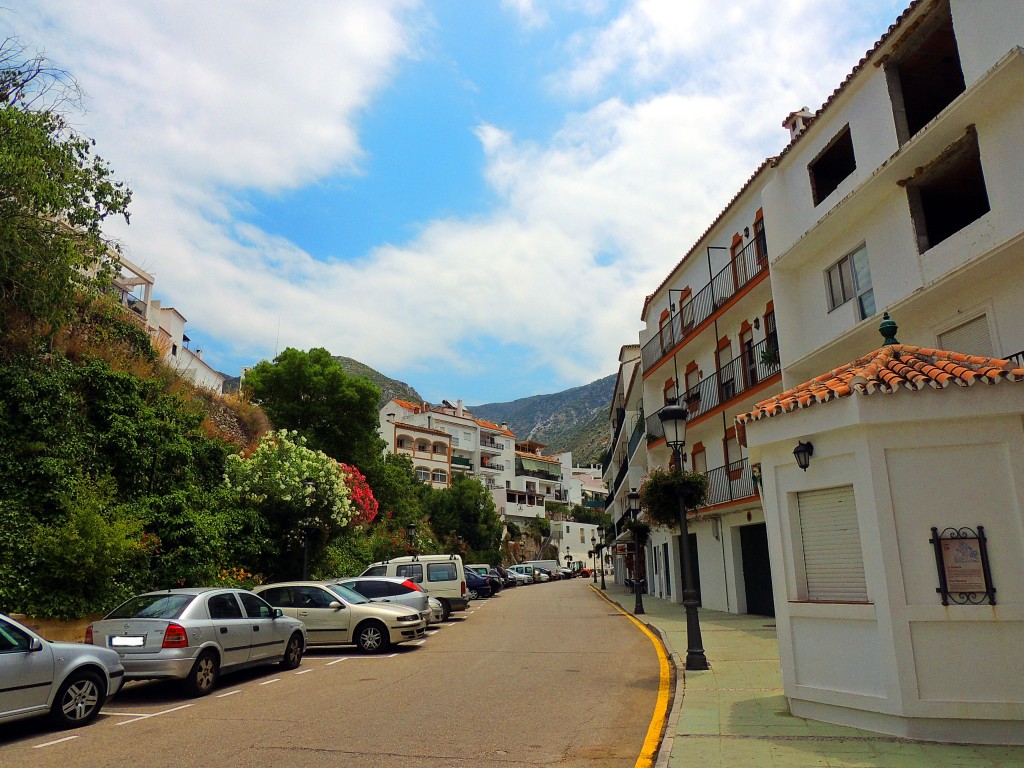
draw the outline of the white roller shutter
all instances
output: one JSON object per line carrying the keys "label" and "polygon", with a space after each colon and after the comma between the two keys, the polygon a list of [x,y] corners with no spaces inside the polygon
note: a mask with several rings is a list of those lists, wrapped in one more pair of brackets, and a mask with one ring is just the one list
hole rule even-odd
{"label": "white roller shutter", "polygon": [[807,600],[823,602],[867,602],[866,582],[854,494],[852,485],[832,488],[798,493],[798,503],[807,589]]}
{"label": "white roller shutter", "polygon": [[981,356],[994,356],[986,314],[939,335],[939,347],[943,350]]}

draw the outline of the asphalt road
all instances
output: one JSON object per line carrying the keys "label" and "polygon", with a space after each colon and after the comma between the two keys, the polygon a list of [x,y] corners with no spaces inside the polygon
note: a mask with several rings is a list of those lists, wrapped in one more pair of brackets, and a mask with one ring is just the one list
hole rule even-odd
{"label": "asphalt road", "polygon": [[310,649],[298,670],[286,672],[272,666],[223,677],[210,697],[186,699],[173,684],[142,682],[129,684],[90,726],[72,731],[53,731],[45,720],[0,726],[0,765],[47,767],[172,765],[252,768],[316,766],[470,768],[544,766],[564,768],[626,768],[635,765],[655,707],[659,682],[658,656],[650,641],[629,619],[592,592],[584,579],[509,589],[492,600],[474,601],[469,612],[432,631],[421,645],[403,645],[383,656],[366,656],[349,648]]}

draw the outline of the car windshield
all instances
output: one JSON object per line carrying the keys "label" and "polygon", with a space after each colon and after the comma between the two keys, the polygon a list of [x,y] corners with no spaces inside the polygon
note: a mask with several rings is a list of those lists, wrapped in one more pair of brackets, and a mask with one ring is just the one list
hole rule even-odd
{"label": "car windshield", "polygon": [[127,601],[110,612],[105,618],[112,619],[144,618],[163,619],[177,619],[188,605],[193,601],[194,596],[186,594],[166,594],[150,594],[137,596]]}
{"label": "car windshield", "polygon": [[346,602],[353,604],[366,604],[372,602],[348,586],[340,585],[336,584],[328,586],[328,590],[340,597]]}

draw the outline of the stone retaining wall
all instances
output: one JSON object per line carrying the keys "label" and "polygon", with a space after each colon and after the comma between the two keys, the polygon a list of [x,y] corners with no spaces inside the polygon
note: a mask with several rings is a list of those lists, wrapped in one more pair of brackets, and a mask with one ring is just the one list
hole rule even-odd
{"label": "stone retaining wall", "polygon": [[102,618],[100,615],[68,621],[29,617],[19,614],[11,614],[12,618],[34,631],[46,639],[51,641],[84,642],[85,630],[90,623]]}

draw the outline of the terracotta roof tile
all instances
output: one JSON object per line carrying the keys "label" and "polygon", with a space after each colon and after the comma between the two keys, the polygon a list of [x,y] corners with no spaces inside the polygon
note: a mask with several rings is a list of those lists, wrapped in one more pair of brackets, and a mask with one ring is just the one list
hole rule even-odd
{"label": "terracotta roof tile", "polygon": [[901,344],[895,344],[880,348],[865,356],[756,404],[753,410],[735,417],[740,425],[856,394],[867,395],[876,393],[893,394],[900,390],[919,391],[927,387],[942,389],[952,386],[968,387],[978,383],[995,384],[1002,380],[1024,382],[1024,367],[1015,369],[1010,361]]}

